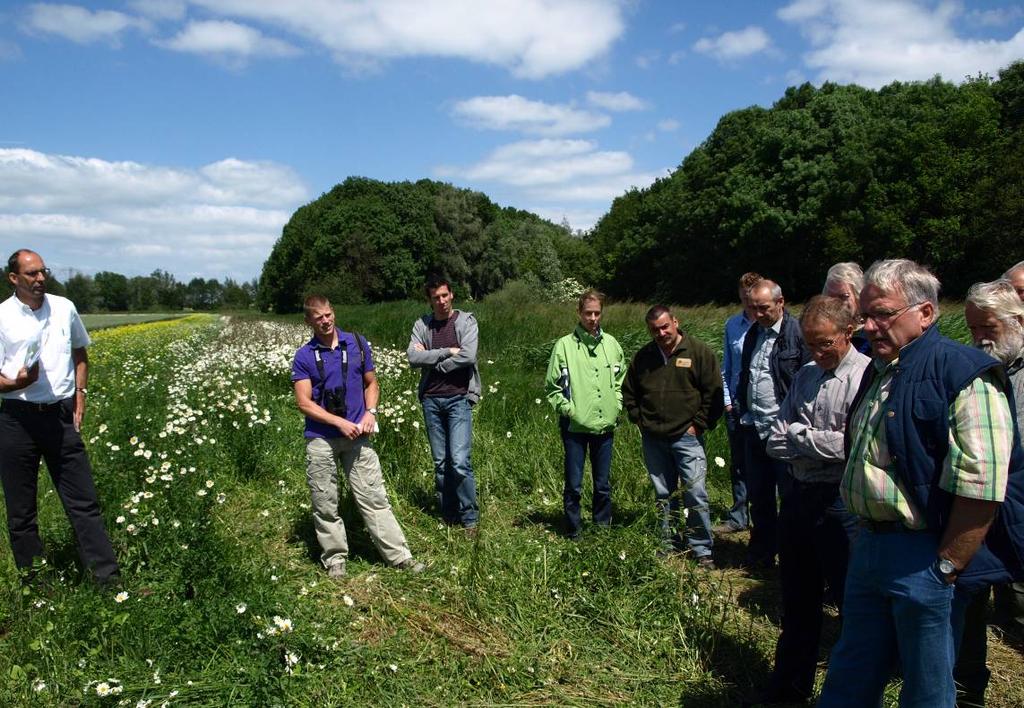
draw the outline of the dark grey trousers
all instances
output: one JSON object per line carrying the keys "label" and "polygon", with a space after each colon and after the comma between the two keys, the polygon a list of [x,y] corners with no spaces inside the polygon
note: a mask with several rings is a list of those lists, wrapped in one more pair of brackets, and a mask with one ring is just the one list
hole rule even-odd
{"label": "dark grey trousers", "polygon": [[20,568],[30,568],[35,558],[42,556],[43,549],[37,522],[37,490],[40,459],[45,459],[52,481],[75,533],[82,562],[98,582],[105,582],[118,575],[118,566],[101,515],[88,457],[83,441],[73,425],[73,399],[66,400],[44,408],[14,401],[4,401],[0,406],[0,473],[5,499],[8,527],[15,563]]}

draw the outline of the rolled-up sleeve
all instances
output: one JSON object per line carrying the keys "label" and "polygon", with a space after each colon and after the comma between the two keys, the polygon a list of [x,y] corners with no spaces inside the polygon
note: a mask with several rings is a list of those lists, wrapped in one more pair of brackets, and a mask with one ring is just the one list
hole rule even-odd
{"label": "rolled-up sleeve", "polygon": [[955,495],[978,500],[1002,502],[1004,498],[1013,438],[1013,422],[1007,397],[992,374],[985,373],[960,392],[950,407],[949,453],[946,458],[940,482],[941,488]]}

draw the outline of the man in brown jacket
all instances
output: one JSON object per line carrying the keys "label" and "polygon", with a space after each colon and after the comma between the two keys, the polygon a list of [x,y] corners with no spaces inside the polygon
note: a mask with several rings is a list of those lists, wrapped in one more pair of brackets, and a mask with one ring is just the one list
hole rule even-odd
{"label": "man in brown jacket", "polygon": [[680,331],[678,321],[667,306],[657,304],[647,312],[646,321],[652,340],[636,354],[628,370],[622,389],[624,407],[630,420],[640,427],[645,462],[654,487],[661,524],[663,553],[680,550],[682,544],[677,529],[681,496],[686,511],[686,544],[699,564],[707,569],[715,569],[712,553],[713,540],[706,487],[707,460],[703,444],[703,432],[713,428],[724,409],[722,382],[716,356],[706,344]]}

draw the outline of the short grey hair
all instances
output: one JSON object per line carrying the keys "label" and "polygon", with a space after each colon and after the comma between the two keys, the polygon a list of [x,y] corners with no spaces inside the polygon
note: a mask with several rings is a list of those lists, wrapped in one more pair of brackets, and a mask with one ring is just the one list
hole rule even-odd
{"label": "short grey hair", "polygon": [[1008,269],[1001,277],[1003,279],[1008,279],[1018,270],[1024,269],[1024,261],[1021,261],[1016,264]]}
{"label": "short grey hair", "polygon": [[1000,320],[1019,320],[1024,317],[1024,306],[1011,282],[1005,278],[990,282],[976,283],[970,287],[967,294],[966,301],[979,309],[990,313]]}
{"label": "short grey hair", "polygon": [[822,294],[826,294],[827,287],[830,282],[844,283],[848,285],[853,289],[855,298],[859,298],[860,293],[864,286],[864,274],[860,266],[854,262],[840,262],[831,266],[827,272]]}
{"label": "short grey hair", "polygon": [[928,268],[908,259],[887,259],[873,262],[865,274],[865,286],[871,285],[889,294],[897,293],[903,295],[909,306],[926,302],[932,303],[935,312],[935,320],[939,315],[939,300],[940,282]]}
{"label": "short grey hair", "polygon": [[763,278],[749,288],[749,293],[764,288],[769,288],[771,299],[777,300],[783,297],[783,292],[780,285],[778,283],[767,278]]}

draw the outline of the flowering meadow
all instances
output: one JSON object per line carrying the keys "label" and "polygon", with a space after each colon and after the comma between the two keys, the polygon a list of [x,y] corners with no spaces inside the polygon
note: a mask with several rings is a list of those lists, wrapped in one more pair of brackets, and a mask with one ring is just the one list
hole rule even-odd
{"label": "flowering meadow", "polygon": [[[429,566],[421,576],[384,567],[355,514],[345,515],[352,552],[345,580],[330,581],[319,564],[305,480],[302,420],[294,405],[289,377],[292,354],[311,335],[298,318],[196,316],[99,331],[94,335],[85,436],[103,511],[123,572],[123,587],[103,591],[80,577],[73,535],[44,472],[40,486],[40,526],[48,554],[31,583],[21,583],[5,545],[0,566],[0,705],[265,705],[640,704],[731,705],[768,674],[778,618],[777,588],[771,576],[750,577],[736,570],[704,572],[682,557],[657,559],[652,496],[635,429],[623,424],[616,434],[612,476],[615,516],[612,529],[587,528],[575,543],[560,536],[562,453],[554,416],[543,397],[542,378],[552,340],[573,327],[572,305],[473,306],[481,325],[482,400],[474,412],[474,458],[481,509],[480,533],[474,538],[441,523],[434,508],[433,474],[416,391],[418,375],[407,368],[404,352],[411,323],[423,308],[417,303],[338,308],[338,326],[358,331],[371,342],[382,391],[379,435],[374,436],[393,506],[416,557]],[[713,514],[719,518],[729,504],[725,433],[721,426],[707,435]],[[605,324],[631,355],[646,339],[639,304],[608,307]],[[681,324],[719,349],[724,308],[699,308],[682,312]],[[1018,705],[1020,695],[996,672],[994,705]],[[742,539],[724,539],[714,549],[723,566],[742,556]],[[1020,670],[1014,652],[997,643],[993,651],[1007,672]]]}

